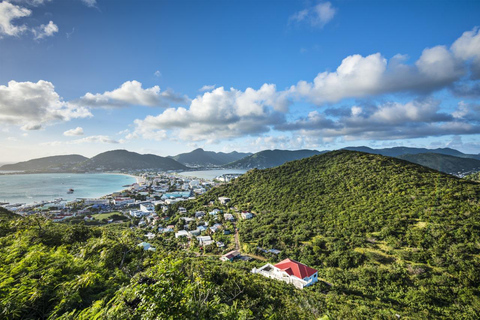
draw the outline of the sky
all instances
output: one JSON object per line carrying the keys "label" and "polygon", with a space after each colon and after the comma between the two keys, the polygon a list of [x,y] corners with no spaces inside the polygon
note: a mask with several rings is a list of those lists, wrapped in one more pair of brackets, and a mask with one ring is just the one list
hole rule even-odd
{"label": "sky", "polygon": [[13,162],[60,154],[81,154],[88,157],[110,150],[120,149],[163,156],[174,155],[200,148],[211,151],[256,152],[267,149],[307,149],[330,150],[363,145],[375,148],[400,146],[433,148],[450,147],[466,153],[480,154],[480,1],[235,1],[67,0],[0,0],[0,162]]}

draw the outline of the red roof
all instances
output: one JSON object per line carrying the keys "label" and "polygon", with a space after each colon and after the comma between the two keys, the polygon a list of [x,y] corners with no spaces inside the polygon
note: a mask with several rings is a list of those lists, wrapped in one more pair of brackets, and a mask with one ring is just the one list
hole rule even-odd
{"label": "red roof", "polygon": [[317,272],[317,270],[316,270],[296,261],[287,258],[273,266],[277,268],[286,272],[290,275],[293,275],[301,279],[303,279],[311,276]]}

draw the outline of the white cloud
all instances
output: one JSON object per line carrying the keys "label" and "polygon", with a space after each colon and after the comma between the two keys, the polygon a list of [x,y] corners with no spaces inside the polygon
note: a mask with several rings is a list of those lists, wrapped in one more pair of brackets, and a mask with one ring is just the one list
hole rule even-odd
{"label": "white cloud", "polygon": [[50,22],[46,25],[42,24],[41,26],[36,29],[32,29],[32,30],[35,35],[35,39],[41,39],[45,37],[49,37],[55,35],[53,34],[59,31],[59,30],[58,26],[53,23],[53,21],[48,21]]}
{"label": "white cloud", "polygon": [[211,90],[215,89],[216,85],[215,84],[213,85],[205,85],[201,88],[198,90],[202,92],[208,91],[212,91]]}
{"label": "white cloud", "polygon": [[354,106],[342,112],[337,112],[335,116],[331,117],[318,111],[313,111],[306,117],[302,117],[294,121],[276,126],[275,129],[282,131],[290,131],[305,137],[309,136],[326,141],[331,141],[338,138],[349,140],[366,140],[370,139],[381,140],[389,140],[458,134],[473,134],[480,133],[480,126],[466,116],[474,107],[470,107],[467,111],[463,109],[464,105],[459,105],[459,109],[450,114],[442,112],[439,107],[439,101],[431,99],[423,99],[408,102],[404,104],[392,102],[373,107],[369,106],[363,108],[359,106]]}
{"label": "white cloud", "polygon": [[244,135],[253,135],[270,131],[271,126],[285,121],[284,116],[279,110],[285,111],[288,106],[288,102],[284,96],[276,92],[275,85],[265,84],[258,90],[247,88],[244,92],[234,89],[226,90],[221,87],[197,97],[191,103],[189,109],[181,107],[176,109],[170,108],[157,116],[149,116],[142,120],[135,120],[136,129],[134,133],[129,135],[129,138],[142,137],[149,139],[162,140],[172,136],[168,134],[171,130],[175,131],[174,136],[184,140],[195,141],[204,140],[215,141],[221,138],[226,139],[240,137]]}
{"label": "white cloud", "polygon": [[160,71],[158,70],[156,71],[155,71],[154,75],[157,77],[161,77],[162,75]]}
{"label": "white cloud", "polygon": [[96,7],[96,0],[81,0],[83,3],[89,7]]}
{"label": "white cloud", "polygon": [[480,29],[477,27],[470,31],[464,32],[461,37],[452,44],[451,49],[456,56],[464,60],[472,59],[472,74],[474,79],[480,79]]}
{"label": "white cloud", "polygon": [[68,130],[63,133],[66,136],[80,136],[84,134],[83,128],[81,127],[76,127],[78,128]]}
{"label": "white cloud", "polygon": [[291,16],[289,20],[295,22],[301,22],[303,21],[309,23],[311,26],[323,28],[325,25],[333,19],[336,13],[337,9],[333,8],[330,2],[323,2],[325,3],[320,3],[310,8],[302,10],[298,12]]}
{"label": "white cloud", "polygon": [[73,103],[83,106],[96,107],[115,108],[133,106],[137,105],[142,106],[157,107],[167,107],[170,101],[178,103],[188,101],[188,98],[180,96],[175,93],[171,90],[167,90],[160,92],[160,86],[154,86],[150,88],[143,89],[140,82],[134,80],[125,82],[118,88],[112,91],[107,91],[102,94],[98,93],[96,94],[88,93]]}
{"label": "white cloud", "polygon": [[24,17],[30,16],[32,12],[28,9],[12,4],[9,2],[4,1],[0,3],[0,37],[3,35],[14,36],[18,36],[23,33],[28,29],[26,25],[14,25],[12,22],[17,19]]}
{"label": "white cloud", "polygon": [[94,136],[90,136],[83,138],[74,140],[70,143],[76,144],[89,143],[100,143],[115,144],[119,144],[119,141],[114,140],[107,136],[103,135],[98,135]]}
{"label": "white cloud", "polygon": [[9,2],[25,4],[28,5],[37,7],[36,6],[42,5],[47,2],[51,2],[53,0],[6,0]]}
{"label": "white cloud", "polygon": [[44,125],[61,121],[68,121],[74,118],[83,118],[93,116],[85,107],[76,107],[66,102],[56,93],[52,82],[41,80],[36,83],[30,82],[22,82],[10,81],[7,86],[0,85],[0,123],[12,124],[21,126],[25,130],[38,130]]}
{"label": "white cloud", "polygon": [[317,105],[337,102],[345,98],[363,97],[396,92],[427,92],[442,88],[453,83],[465,74],[465,70],[461,62],[457,59],[443,46],[425,49],[420,58],[416,61],[414,66],[403,64],[404,56],[398,55],[392,58],[389,63],[379,52],[365,57],[358,55],[353,55],[346,57],[334,72],[323,72],[318,74],[312,82],[300,81],[297,85],[290,88],[290,92],[295,94],[299,97],[305,97]]}

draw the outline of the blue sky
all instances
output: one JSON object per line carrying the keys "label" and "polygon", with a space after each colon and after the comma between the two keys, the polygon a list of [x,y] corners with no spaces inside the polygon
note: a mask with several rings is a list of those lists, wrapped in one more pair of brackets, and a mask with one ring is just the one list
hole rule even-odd
{"label": "blue sky", "polygon": [[0,162],[18,161],[50,155],[76,153],[91,156],[107,150],[122,149],[165,156],[189,151],[197,147],[215,151],[258,151],[266,149],[336,149],[352,145],[365,145],[378,148],[401,145],[433,148],[450,146],[468,153],[480,153],[480,32],[480,1],[227,1],[2,0],[0,4],[0,142],[4,150]]}

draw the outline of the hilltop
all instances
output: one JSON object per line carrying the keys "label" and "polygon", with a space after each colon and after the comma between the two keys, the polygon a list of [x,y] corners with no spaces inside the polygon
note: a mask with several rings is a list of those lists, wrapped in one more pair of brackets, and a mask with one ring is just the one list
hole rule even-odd
{"label": "hilltop", "polygon": [[75,155],[64,155],[45,157],[31,160],[14,164],[3,165],[0,170],[5,171],[66,171],[78,164],[88,160],[88,158],[83,156],[74,154]]}
{"label": "hilltop", "polygon": [[187,167],[170,158],[149,154],[139,154],[134,152],[130,152],[126,150],[115,150],[102,153],[92,158],[77,166],[76,169],[85,170],[110,171],[123,170],[143,170],[147,169],[164,170],[185,170]]}
{"label": "hilltop", "polygon": [[465,154],[457,150],[450,148],[442,148],[430,149],[424,148],[402,147],[397,147],[378,149],[374,149],[364,146],[358,147],[347,147],[342,150],[356,151],[387,156],[392,157],[399,157],[405,155],[409,155],[429,153],[433,153],[452,156],[463,158],[470,158],[480,160],[480,155],[472,154]]}
{"label": "hilltop", "polygon": [[398,158],[422,165],[442,172],[460,176],[473,172],[480,171],[480,160],[475,159],[471,158],[460,157],[442,154],[432,153],[420,153],[418,154],[407,154],[398,156]]}
{"label": "hilltop", "polygon": [[320,154],[322,152],[315,150],[297,150],[293,151],[285,150],[276,150],[265,150],[246,157],[228,164],[224,165],[225,168],[243,168],[247,169],[256,168],[261,169],[275,167],[283,164],[286,162],[305,158]]}
{"label": "hilltop", "polygon": [[[241,221],[238,225],[244,250],[260,253],[257,248],[274,248],[280,250],[277,260],[288,257],[312,266],[335,287],[335,292],[346,295],[341,299],[342,306],[336,305],[336,317],[343,318],[355,314],[359,317],[363,306],[370,311],[369,317],[389,314],[385,310],[393,310],[389,317],[398,314],[414,318],[449,318],[462,314],[471,319],[480,311],[475,296],[479,295],[480,213],[479,205],[480,185],[402,160],[377,155],[348,151],[336,151],[288,163],[276,168],[261,170],[251,170],[231,183],[212,190],[198,202],[207,204],[221,196],[232,198],[228,205],[257,213],[254,219]],[[342,314],[341,309],[351,310]]]}
{"label": "hilltop", "polygon": [[188,168],[180,163],[170,158],[149,154],[144,155],[124,150],[114,150],[102,153],[95,156],[90,159],[86,157],[79,155],[56,156],[29,160],[29,161],[5,165],[0,168],[0,170],[9,171],[44,172],[70,172],[101,171],[138,170],[146,170],[150,169],[167,171],[168,170],[184,170]]}
{"label": "hilltop", "polygon": [[184,153],[169,157],[187,166],[196,167],[201,167],[218,166],[226,164],[243,158],[247,156],[251,155],[251,153],[240,153],[236,151],[229,153],[206,151],[200,148],[198,148],[188,153]]}

